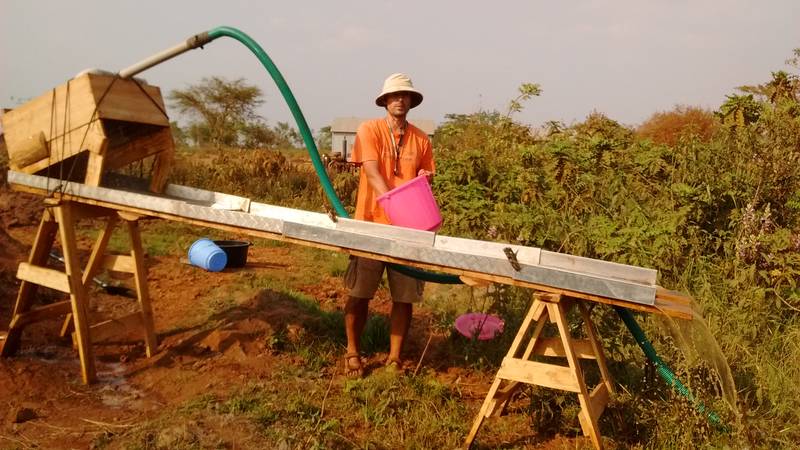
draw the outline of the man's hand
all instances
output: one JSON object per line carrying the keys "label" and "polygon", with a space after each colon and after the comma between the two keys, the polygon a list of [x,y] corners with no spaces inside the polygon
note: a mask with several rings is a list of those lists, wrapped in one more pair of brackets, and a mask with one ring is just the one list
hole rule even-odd
{"label": "man's hand", "polygon": [[366,174],[368,182],[376,194],[377,197],[389,191],[389,187],[386,181],[380,173],[379,166],[377,161],[369,160],[371,161],[364,161],[362,165],[362,170],[364,170]]}
{"label": "man's hand", "polygon": [[432,178],[434,174],[433,172],[424,169],[420,169],[417,176],[426,176],[429,182],[432,182]]}

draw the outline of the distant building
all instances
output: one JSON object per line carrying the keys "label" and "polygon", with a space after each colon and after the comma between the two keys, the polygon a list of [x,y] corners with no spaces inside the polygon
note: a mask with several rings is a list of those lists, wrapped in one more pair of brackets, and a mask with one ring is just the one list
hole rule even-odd
{"label": "distant building", "polygon": [[[364,121],[369,119],[353,117],[345,117],[343,118],[335,118],[331,125],[331,153],[335,155],[338,153],[347,161],[351,160],[352,147],[354,143],[357,130],[359,125]],[[436,128],[434,120],[422,119],[413,119],[408,121],[424,132],[430,137],[432,137]]]}

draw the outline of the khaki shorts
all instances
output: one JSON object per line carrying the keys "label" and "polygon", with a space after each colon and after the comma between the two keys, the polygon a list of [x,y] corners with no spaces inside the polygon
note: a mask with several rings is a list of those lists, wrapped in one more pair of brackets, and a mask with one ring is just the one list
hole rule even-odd
{"label": "khaki shorts", "polygon": [[395,270],[388,268],[386,262],[359,257],[351,257],[345,276],[345,284],[350,290],[349,295],[354,298],[367,299],[373,298],[381,280],[385,268],[391,295],[393,301],[403,303],[415,303],[421,301],[424,287],[424,282],[400,273]]}

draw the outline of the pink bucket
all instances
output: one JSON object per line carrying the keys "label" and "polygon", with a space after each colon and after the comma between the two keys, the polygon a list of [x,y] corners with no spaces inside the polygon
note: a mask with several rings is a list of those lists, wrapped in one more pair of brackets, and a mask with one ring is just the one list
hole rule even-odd
{"label": "pink bucket", "polygon": [[426,176],[422,175],[415,178],[404,184],[389,191],[378,197],[377,201],[386,213],[392,225],[430,231],[435,231],[441,226],[442,218]]}

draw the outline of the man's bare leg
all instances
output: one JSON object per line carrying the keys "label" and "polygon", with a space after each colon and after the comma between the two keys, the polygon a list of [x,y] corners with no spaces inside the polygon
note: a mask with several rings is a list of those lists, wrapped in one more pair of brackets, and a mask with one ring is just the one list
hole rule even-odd
{"label": "man's bare leg", "polygon": [[387,359],[387,363],[396,362],[400,362],[402,349],[409,330],[414,306],[410,303],[393,302],[391,313],[390,334],[390,351]]}
{"label": "man's bare leg", "polygon": [[346,375],[351,377],[360,376],[364,373],[360,358],[360,339],[365,327],[368,315],[369,299],[364,299],[352,297],[348,297],[345,309],[345,326],[347,338],[347,352],[345,358],[345,367]]}

